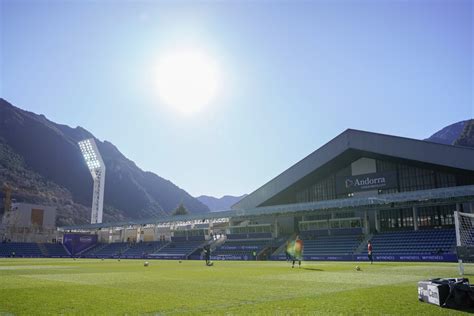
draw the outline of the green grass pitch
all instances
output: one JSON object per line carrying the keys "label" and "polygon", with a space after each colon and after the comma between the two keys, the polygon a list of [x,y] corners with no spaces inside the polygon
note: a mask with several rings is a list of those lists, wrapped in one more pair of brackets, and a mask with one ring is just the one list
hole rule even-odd
{"label": "green grass pitch", "polygon": [[[417,281],[437,277],[457,277],[457,265],[441,263],[376,263],[372,265],[365,263],[333,262],[303,262],[301,268],[293,268],[286,262],[262,262],[216,261],[214,266],[208,267],[201,261],[161,261],[149,260],[150,266],[144,267],[144,260],[132,260],[56,259],[0,259],[0,315],[41,315],[50,314],[109,315],[138,314],[161,315],[205,314],[220,315],[305,315],[434,315],[463,314],[463,312],[444,309],[417,301]],[[361,271],[356,271],[356,265],[361,266]]]}

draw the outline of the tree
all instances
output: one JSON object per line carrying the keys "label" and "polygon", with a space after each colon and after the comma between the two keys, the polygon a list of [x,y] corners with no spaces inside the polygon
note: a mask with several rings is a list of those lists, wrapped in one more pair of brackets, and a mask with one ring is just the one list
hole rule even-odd
{"label": "tree", "polygon": [[172,213],[173,216],[182,215],[188,215],[189,213],[189,212],[183,204],[184,203],[180,203],[179,205]]}

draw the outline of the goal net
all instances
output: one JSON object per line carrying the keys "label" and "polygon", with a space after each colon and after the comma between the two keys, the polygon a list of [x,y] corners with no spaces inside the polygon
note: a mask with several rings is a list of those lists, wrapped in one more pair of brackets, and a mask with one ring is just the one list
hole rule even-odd
{"label": "goal net", "polygon": [[474,214],[455,211],[454,214],[455,224],[457,253],[459,265],[459,271],[461,275],[464,274],[464,263],[470,263],[474,262]]}

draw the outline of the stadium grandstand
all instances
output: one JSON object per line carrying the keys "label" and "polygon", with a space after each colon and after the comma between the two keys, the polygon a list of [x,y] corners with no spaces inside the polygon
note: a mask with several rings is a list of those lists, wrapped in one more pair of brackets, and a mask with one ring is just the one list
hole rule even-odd
{"label": "stadium grandstand", "polygon": [[163,217],[155,219],[58,227],[64,249],[29,244],[20,252],[19,244],[3,243],[0,249],[0,255],[10,255],[12,251],[33,256],[45,256],[45,254],[116,258],[200,259],[204,246],[211,247],[213,260],[285,260],[285,244],[299,235],[304,242],[304,260],[367,260],[367,241],[372,241],[375,261],[456,261],[456,236],[454,228],[454,211],[474,214],[474,149],[349,129],[244,198],[227,211]]}
{"label": "stadium grandstand", "polygon": [[24,258],[47,257],[56,258],[69,257],[71,256],[65,247],[60,243],[38,243],[16,242],[2,242],[0,245],[0,257],[13,257]]}

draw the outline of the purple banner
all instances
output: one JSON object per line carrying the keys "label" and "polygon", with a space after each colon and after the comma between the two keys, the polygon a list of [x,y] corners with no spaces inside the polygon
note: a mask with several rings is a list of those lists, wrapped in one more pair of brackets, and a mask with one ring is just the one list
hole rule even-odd
{"label": "purple banner", "polygon": [[[457,258],[456,254],[441,254],[435,255],[413,254],[406,254],[404,255],[374,255],[374,261],[405,261],[428,262],[457,262]],[[364,255],[355,255],[353,260],[360,261],[368,261],[368,257]]]}
{"label": "purple banner", "polygon": [[253,256],[247,255],[220,255],[216,256],[211,256],[211,260],[244,260],[244,261],[253,259]]}
{"label": "purple banner", "polygon": [[63,238],[63,243],[71,254],[74,255],[86,249],[91,247],[96,244],[97,244],[97,235],[83,234],[65,234]]}
{"label": "purple banner", "polygon": [[157,259],[173,259],[177,260],[181,259],[184,260],[186,259],[186,255],[172,254],[161,254],[157,253],[159,254],[150,254],[149,253],[148,258]]}
{"label": "purple banner", "polygon": [[[430,255],[416,254],[394,255],[385,255],[374,255],[374,261],[383,261],[412,262],[456,262],[457,258],[456,254],[446,254]],[[308,255],[304,256],[303,260],[308,261],[368,261],[367,255],[362,255],[359,254],[355,255]],[[286,260],[285,255],[279,255],[277,256],[272,256],[270,260]]]}

